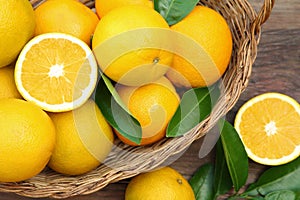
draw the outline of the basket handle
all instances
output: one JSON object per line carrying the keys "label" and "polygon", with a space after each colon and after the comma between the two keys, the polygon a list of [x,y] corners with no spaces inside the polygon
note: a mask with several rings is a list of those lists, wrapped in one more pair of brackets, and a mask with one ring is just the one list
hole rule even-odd
{"label": "basket handle", "polygon": [[264,0],[264,3],[257,16],[253,22],[253,30],[256,35],[260,30],[261,25],[268,19],[271,13],[271,11],[275,3],[275,0]]}

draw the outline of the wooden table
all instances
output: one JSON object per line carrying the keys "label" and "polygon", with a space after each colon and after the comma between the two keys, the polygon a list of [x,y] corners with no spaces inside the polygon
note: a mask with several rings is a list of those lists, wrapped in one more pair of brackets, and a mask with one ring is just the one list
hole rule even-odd
{"label": "wooden table", "polygon": [[[291,96],[300,102],[300,83],[299,79],[300,71],[300,0],[277,0],[271,16],[267,22],[263,26],[263,31],[256,61],[254,64],[251,79],[246,90],[241,96],[235,107],[227,114],[227,119],[232,122],[237,111],[242,104],[250,98],[265,92],[280,92]],[[213,152],[204,158],[200,159],[198,155],[203,139],[194,142],[181,158],[170,165],[183,174],[186,178],[190,178],[197,168],[203,164],[212,161],[214,156]],[[124,199],[124,193],[128,180],[125,180],[118,183],[111,184],[102,190],[90,195],[73,197],[69,199],[80,200],[120,200]],[[250,169],[248,183],[253,182],[257,177],[266,167],[250,161]],[[0,193],[0,200],[28,200],[29,198],[18,196],[14,194]],[[262,0],[248,0],[257,8],[261,5]]]}

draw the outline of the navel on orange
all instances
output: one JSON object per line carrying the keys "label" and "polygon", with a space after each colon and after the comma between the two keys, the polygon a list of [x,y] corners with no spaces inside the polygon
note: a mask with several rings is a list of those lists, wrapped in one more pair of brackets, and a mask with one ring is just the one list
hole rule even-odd
{"label": "navel on orange", "polygon": [[97,63],[90,49],[87,44],[75,37],[70,35],[59,33],[49,33],[40,35],[32,39],[24,48],[20,54],[15,67],[15,79],[18,90],[25,99],[36,104],[46,111],[58,112],[71,110],[80,106],[86,102],[91,95],[96,85],[97,77]]}
{"label": "navel on orange", "polygon": [[267,93],[260,95],[253,98],[244,104],[237,113],[234,125],[245,147],[247,153],[250,158],[259,163],[267,165],[277,165],[284,164],[293,160],[300,155],[300,106],[298,102],[292,98],[286,95],[278,93]]}

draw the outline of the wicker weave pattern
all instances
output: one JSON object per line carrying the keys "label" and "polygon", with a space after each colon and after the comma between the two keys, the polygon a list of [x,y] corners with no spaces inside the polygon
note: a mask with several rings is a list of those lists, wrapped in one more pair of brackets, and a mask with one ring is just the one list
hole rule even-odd
{"label": "wicker weave pattern", "polygon": [[[237,101],[241,93],[246,87],[251,73],[252,65],[255,60],[257,52],[257,46],[259,42],[261,31],[261,26],[268,18],[271,12],[275,0],[264,0],[260,13],[256,13],[250,4],[245,0],[202,0],[198,3],[212,8],[221,13],[227,21],[231,29],[234,43],[232,57],[230,65],[223,78],[225,92],[220,98],[215,108],[209,117],[192,130],[189,131],[185,136],[171,139],[165,139],[149,147],[132,147],[125,145],[117,140],[114,148],[104,163],[96,169],[84,175],[73,177],[69,177],[56,173],[49,169],[45,169],[42,173],[31,179],[20,183],[0,183],[0,192],[12,192],[23,196],[36,197],[41,197],[64,198],[82,194],[87,194],[92,193],[104,187],[110,183],[134,176],[142,172],[148,171],[177,158],[188,148],[193,141],[200,138],[214,126],[220,117],[224,116],[234,105]],[[90,8],[94,8],[94,0],[80,0]],[[35,8],[45,0],[29,0]]]}

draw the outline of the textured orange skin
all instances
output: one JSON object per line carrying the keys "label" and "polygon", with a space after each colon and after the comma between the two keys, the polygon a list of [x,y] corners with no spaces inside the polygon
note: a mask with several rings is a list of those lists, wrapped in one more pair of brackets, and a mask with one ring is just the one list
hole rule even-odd
{"label": "textured orange skin", "polygon": [[35,23],[34,16],[34,12],[32,7],[28,0],[0,0],[1,9],[0,10],[0,17],[1,21],[0,26],[0,68],[8,65],[12,63],[17,57],[19,53],[27,42],[33,37],[34,33]]}
{"label": "textured orange skin", "polygon": [[164,77],[153,83],[139,87],[135,87],[121,86],[116,88],[121,98],[127,106],[129,110],[136,119],[140,122],[142,129],[142,137],[141,142],[139,145],[129,140],[120,134],[118,131],[114,130],[118,137],[125,143],[134,146],[140,146],[152,144],[160,140],[165,137],[165,133],[168,123],[175,112],[179,104],[179,97],[170,81]]}
{"label": "textured orange skin", "polygon": [[36,24],[35,35],[39,35],[45,33],[54,32],[58,32],[70,34],[84,41],[89,45],[92,36],[97,25],[99,20],[96,14],[90,9],[80,2],[72,0],[50,0],[52,1],[47,1],[39,6],[35,11],[36,20]]}
{"label": "textured orange skin", "polygon": [[48,162],[53,151],[55,144],[56,135],[55,128],[49,116],[45,112],[35,105],[23,100],[10,98],[12,99],[0,99],[0,127],[1,131],[0,138],[0,182],[9,182],[22,181],[30,178],[42,171]]}
{"label": "textured orange skin", "polygon": [[[175,55],[172,66],[175,71],[171,70],[167,73],[167,77],[177,86],[182,87],[202,87],[211,85],[217,81],[222,76],[226,70],[230,61],[232,50],[232,36],[228,25],[224,18],[218,13],[212,9],[204,6],[196,6],[192,12],[186,17],[175,25],[171,26],[171,29],[185,35],[190,37],[202,47],[211,58],[215,64],[216,68],[212,69],[204,69],[208,66],[199,66],[196,68],[179,55]],[[202,77],[201,73],[207,70],[211,71],[210,73],[206,73]],[[177,71],[180,75],[172,72]]]}
{"label": "textured orange skin", "polygon": [[150,0],[95,0],[95,5],[96,11],[97,13],[100,18],[102,17],[112,10],[119,7],[129,5],[139,5],[148,6],[153,8],[153,2]]}
{"label": "textured orange skin", "polygon": [[184,177],[179,173],[175,170],[169,167],[164,167],[159,169],[141,174],[133,178],[129,183],[126,189],[125,196],[125,200],[144,200],[146,196],[148,200],[195,200],[195,196],[193,191],[190,185]]}

